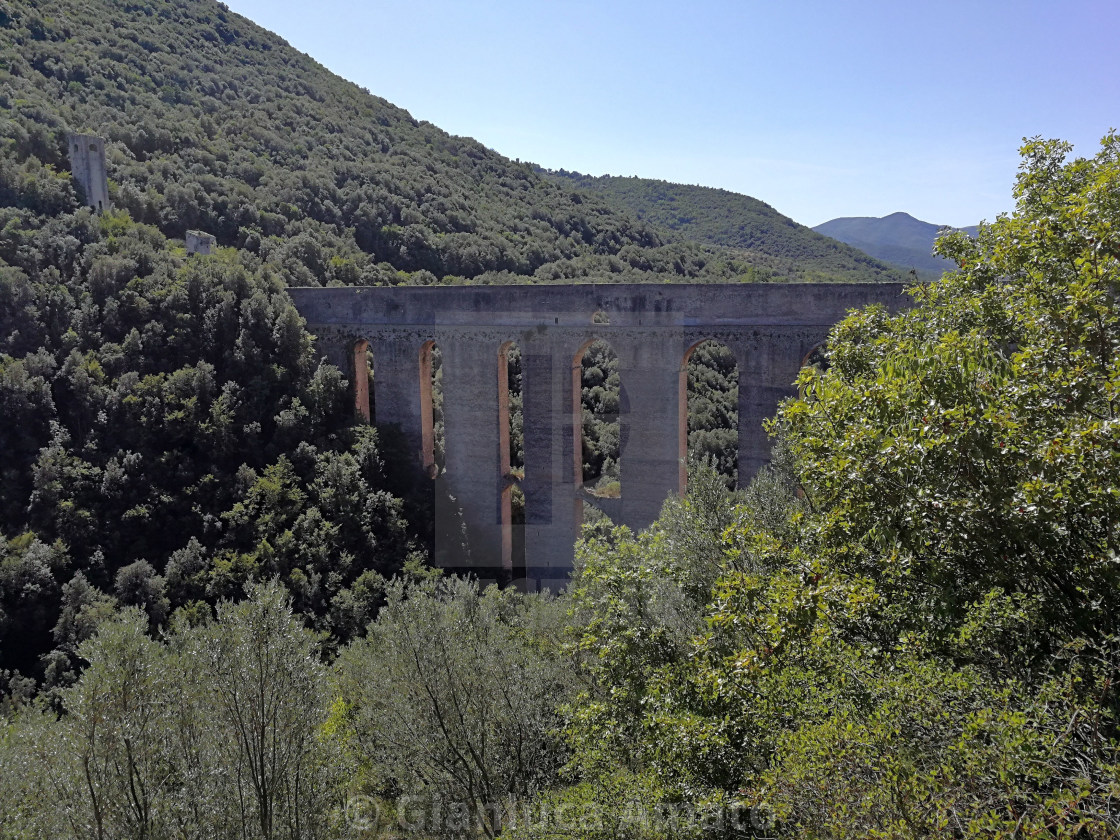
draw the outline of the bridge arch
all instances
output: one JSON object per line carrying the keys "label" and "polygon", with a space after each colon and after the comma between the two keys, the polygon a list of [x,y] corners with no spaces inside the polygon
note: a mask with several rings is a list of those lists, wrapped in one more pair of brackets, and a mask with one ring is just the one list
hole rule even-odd
{"label": "bridge arch", "polygon": [[618,354],[607,337],[595,336],[585,340],[573,354],[572,371],[573,478],[577,487],[583,488],[593,481],[595,486],[586,489],[592,497],[617,498],[621,492],[620,475],[622,458],[620,409],[621,397],[621,380]]}
{"label": "bridge arch", "polygon": [[679,491],[683,497],[687,489],[688,465],[708,453],[716,458],[716,469],[726,477],[730,486],[735,486],[738,478],[737,465],[740,433],[738,420],[739,360],[727,344],[715,338],[706,337],[692,343],[684,353],[679,374],[679,416],[678,431],[680,468]]}
{"label": "bridge arch", "polygon": [[436,378],[438,361],[440,357],[438,346],[434,340],[426,340],[421,345],[419,352],[418,380],[419,390],[421,434],[421,447],[420,458],[423,471],[430,478],[435,479],[439,472],[436,443],[437,387]]}
{"label": "bridge arch", "polygon": [[352,348],[352,363],[354,374],[354,400],[356,413],[362,417],[367,424],[372,422],[374,414],[371,399],[371,380],[375,371],[370,343],[367,339],[357,339]]}
{"label": "bridge arch", "polygon": [[500,504],[501,536],[501,567],[508,580],[524,579],[524,526],[526,515],[526,501],[522,488],[524,458],[521,397],[521,354],[517,341],[509,340],[500,344],[497,355],[497,391],[499,452],[498,469],[501,483]]}
{"label": "bridge arch", "polygon": [[807,353],[805,353],[801,360],[801,367],[816,366],[825,371],[830,365],[827,352],[827,341],[821,341],[812,346]]}

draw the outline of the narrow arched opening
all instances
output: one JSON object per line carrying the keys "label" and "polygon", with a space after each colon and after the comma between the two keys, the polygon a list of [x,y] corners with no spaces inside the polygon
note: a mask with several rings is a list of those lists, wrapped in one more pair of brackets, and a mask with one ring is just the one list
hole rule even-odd
{"label": "narrow arched opening", "polygon": [[680,375],[681,400],[680,404],[681,493],[687,488],[687,470],[698,464],[708,463],[723,477],[730,490],[737,486],[739,438],[738,407],[738,390],[739,370],[735,355],[727,346],[715,340],[708,339],[696,343],[685,352]]}
{"label": "narrow arched opening", "polygon": [[[810,349],[801,359],[800,369],[810,368],[818,375],[822,374],[829,369],[830,363],[828,357],[826,342],[821,342]],[[806,387],[798,378],[798,395],[803,399],[806,395]]]}
{"label": "narrow arched opening", "polygon": [[620,399],[620,381],[617,355],[606,341],[597,339],[586,342],[574,355],[572,366],[572,392],[574,445],[573,450],[574,461],[573,466],[575,484],[593,495],[608,498],[618,498],[621,493],[620,449],[621,427],[619,415]]}
{"label": "narrow arched opening", "polygon": [[504,343],[498,350],[498,388],[501,458],[503,476],[509,476],[521,481],[524,475],[524,445],[522,403],[522,370],[520,349],[514,341]]}
{"label": "narrow arched opening", "polygon": [[505,342],[498,350],[498,386],[500,469],[503,485],[501,500],[502,549],[502,567],[509,580],[517,580],[525,577],[524,525],[526,520],[525,497],[520,485],[524,477],[524,454],[521,353],[516,342]]}
{"label": "narrow arched opening", "polygon": [[352,349],[353,359],[353,372],[355,412],[368,424],[372,421],[374,407],[370,396],[374,393],[373,387],[374,363],[371,349],[368,340],[363,339],[356,341]]}
{"label": "narrow arched opening", "polygon": [[578,523],[579,527],[577,537],[591,538],[597,536],[606,537],[613,528],[615,524],[607,513],[586,499],[582,498],[578,501],[579,511]]}
{"label": "narrow arched opening", "polygon": [[441,363],[441,356],[439,348],[434,341],[427,341],[421,347],[419,355],[419,373],[421,432],[421,458],[422,466],[428,476],[434,479],[444,469],[444,435]]}
{"label": "narrow arched opening", "polygon": [[801,362],[801,367],[813,367],[822,373],[830,368],[826,342],[821,342],[813,347],[803,358]]}

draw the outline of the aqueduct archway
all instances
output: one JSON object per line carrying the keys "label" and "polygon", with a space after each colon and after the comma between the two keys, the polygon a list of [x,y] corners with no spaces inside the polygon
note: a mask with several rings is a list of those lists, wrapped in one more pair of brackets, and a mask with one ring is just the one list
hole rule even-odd
{"label": "aqueduct archway", "polygon": [[621,497],[610,513],[619,523],[641,529],[655,520],[666,497],[683,486],[682,452],[686,451],[682,375],[690,350],[710,339],[729,347],[738,364],[738,481],[745,484],[768,458],[769,442],[761,426],[783,398],[796,392],[791,387],[804,358],[851,308],[878,302],[895,311],[910,304],[900,284],[755,284],[733,285],[651,284],[560,285],[357,288],[294,288],[289,290],[322,352],[354,382],[357,342],[367,342],[376,366],[373,400],[362,389],[363,369],[354,395],[358,411],[373,403],[374,423],[399,425],[416,456],[417,469],[432,469],[430,348],[441,350],[445,447],[444,492],[436,501],[437,560],[446,565],[493,570],[493,578],[509,574],[509,446],[504,377],[505,348],[520,348],[523,421],[526,577],[534,584],[559,588],[571,571],[582,493],[572,466],[578,459],[578,389],[573,388],[573,359],[594,340],[605,340],[617,354],[620,379]]}

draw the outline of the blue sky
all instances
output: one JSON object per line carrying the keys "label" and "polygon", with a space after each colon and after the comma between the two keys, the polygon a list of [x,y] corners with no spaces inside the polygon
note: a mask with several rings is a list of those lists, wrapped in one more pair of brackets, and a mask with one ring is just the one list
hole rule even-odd
{"label": "blue sky", "polygon": [[1103,134],[1120,124],[1120,3],[1115,0],[1018,0],[831,2],[696,0],[685,2],[586,0],[413,0],[349,2],[338,0],[227,0],[230,8],[273,31],[338,74],[451,133],[470,136],[509,157],[590,174],[634,175],[722,188],[755,196],[804,224],[814,225],[838,216],[879,216],[901,210],[937,224],[968,225],[1012,209],[1011,191],[1022,137],[1040,135],[1072,141],[1076,154],[1093,155]]}

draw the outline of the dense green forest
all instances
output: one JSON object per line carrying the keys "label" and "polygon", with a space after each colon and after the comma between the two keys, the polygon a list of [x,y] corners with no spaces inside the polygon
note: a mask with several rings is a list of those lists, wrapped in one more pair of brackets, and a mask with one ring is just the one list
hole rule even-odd
{"label": "dense green forest", "polygon": [[[67,168],[66,133],[81,132],[106,136],[111,197],[134,221],[155,226],[168,238],[182,238],[187,229],[201,229],[277,268],[291,285],[557,281],[577,279],[733,281],[797,276],[749,253],[677,241],[599,199],[541,177],[529,165],[511,161],[468,138],[454,137],[332,74],[273,35],[214,2],[128,2],[61,0],[32,4],[7,1],[0,11],[0,140],[11,169],[3,186],[9,196],[25,184],[23,203],[43,213],[66,208],[53,183]],[[881,278],[881,267],[869,262],[859,280]],[[823,279],[854,279],[848,270]]]}
{"label": "dense green forest", "polygon": [[[598,519],[584,534],[570,591],[558,597],[479,587],[429,569],[431,487],[415,479],[392,432],[359,423],[340,372],[318,358],[285,285],[623,280],[889,279],[881,265],[806,245],[792,224],[770,215],[756,241],[683,187],[675,223],[625,213],[588,185],[550,177],[434,127],[343,81],[216,2],[0,2],[0,839],[438,837],[579,838],[886,837],[1115,837],[1119,834],[1120,488],[1120,138],[1109,135],[1096,159],[1068,160],[1068,145],[1034,140],[1025,147],[1013,215],[938,245],[959,269],[920,289],[911,312],[858,311],[832,331],[825,364],[809,367],[773,424],[775,460],[745,491],[730,492],[736,383],[731,357],[715,344],[698,349],[691,367],[690,447],[707,462],[692,471],[689,498],[668,500],[660,520],[640,535]],[[617,376],[605,347],[584,356],[584,477],[606,496],[617,472]],[[87,210],[69,175],[65,139],[74,130],[107,136],[113,212]],[[186,228],[214,232],[222,248],[204,259],[184,253]]]}
{"label": "dense green forest", "polygon": [[[897,316],[875,307],[856,312],[832,330],[826,364],[808,366],[772,424],[775,460],[745,490],[730,494],[715,470],[696,469],[687,498],[667,500],[659,520],[642,534],[600,523],[585,532],[570,590],[557,597],[480,587],[412,564],[376,592],[380,606],[364,634],[339,650],[298,616],[295,593],[275,580],[245,583],[242,599],[222,598],[212,616],[183,610],[155,635],[151,599],[121,608],[69,589],[72,604],[58,624],[74,633],[82,674],[38,701],[9,701],[0,730],[0,838],[202,838],[458,837],[725,840],[733,838],[1114,838],[1120,835],[1120,576],[1115,559],[1120,548],[1120,137],[1112,134],[1094,159],[1068,160],[1069,144],[1037,140],[1024,146],[1015,213],[937,246],[961,268],[914,292],[916,306]],[[54,549],[16,542],[3,562],[4,573]]]}
{"label": "dense green forest", "polygon": [[301,610],[344,638],[370,617],[362,575],[372,569],[391,574],[422,546],[422,502],[411,505],[414,521],[406,521],[401,496],[409,496],[408,470],[388,470],[376,431],[354,423],[347,388],[338,371],[320,363],[278,276],[266,266],[228,252],[219,258],[189,259],[169,246],[158,229],[133,222],[120,212],[99,217],[82,208],[51,217],[21,215],[28,228],[6,227],[0,270],[0,386],[2,471],[0,475],[3,575],[0,579],[0,667],[46,678],[49,685],[67,681],[82,622],[67,614],[98,609],[104,592],[147,610],[154,627],[164,623],[172,609],[237,596],[252,577],[279,574],[297,591]]}
{"label": "dense green forest", "polygon": [[884,263],[851,246],[797,223],[756,198],[720,189],[680,184],[638,177],[590,176],[564,170],[538,170],[555,183],[578,188],[656,228],[670,231],[674,240],[701,243],[731,249],[742,258],[777,278],[800,282],[829,281],[858,282],[901,282],[906,269]]}
{"label": "dense green forest", "polygon": [[[320,363],[282,287],[293,284],[497,282],[568,279],[764,279],[754,264],[707,247],[677,243],[593,198],[558,186],[468,139],[454,138],[336,77],[276,38],[215,3],[58,3],[0,4],[0,364],[3,412],[0,506],[5,578],[0,590],[0,687],[63,686],[76,676],[76,648],[92,625],[66,617],[115,603],[143,605],[157,628],[180,608],[200,616],[258,576],[280,575],[308,621],[340,643],[362,629],[379,602],[382,577],[424,557],[430,545],[430,490],[413,484],[392,440],[355,425],[339,373]],[[67,135],[74,130],[105,135],[113,213],[92,215],[68,175]],[[618,440],[591,384],[586,390],[589,481],[617,462]],[[724,402],[698,420],[697,446],[712,453],[722,422],[734,414],[733,371],[712,393]],[[188,227],[213,232],[222,248],[206,260],[187,258],[181,240]],[[724,441],[723,471],[733,475],[733,444]]]}

